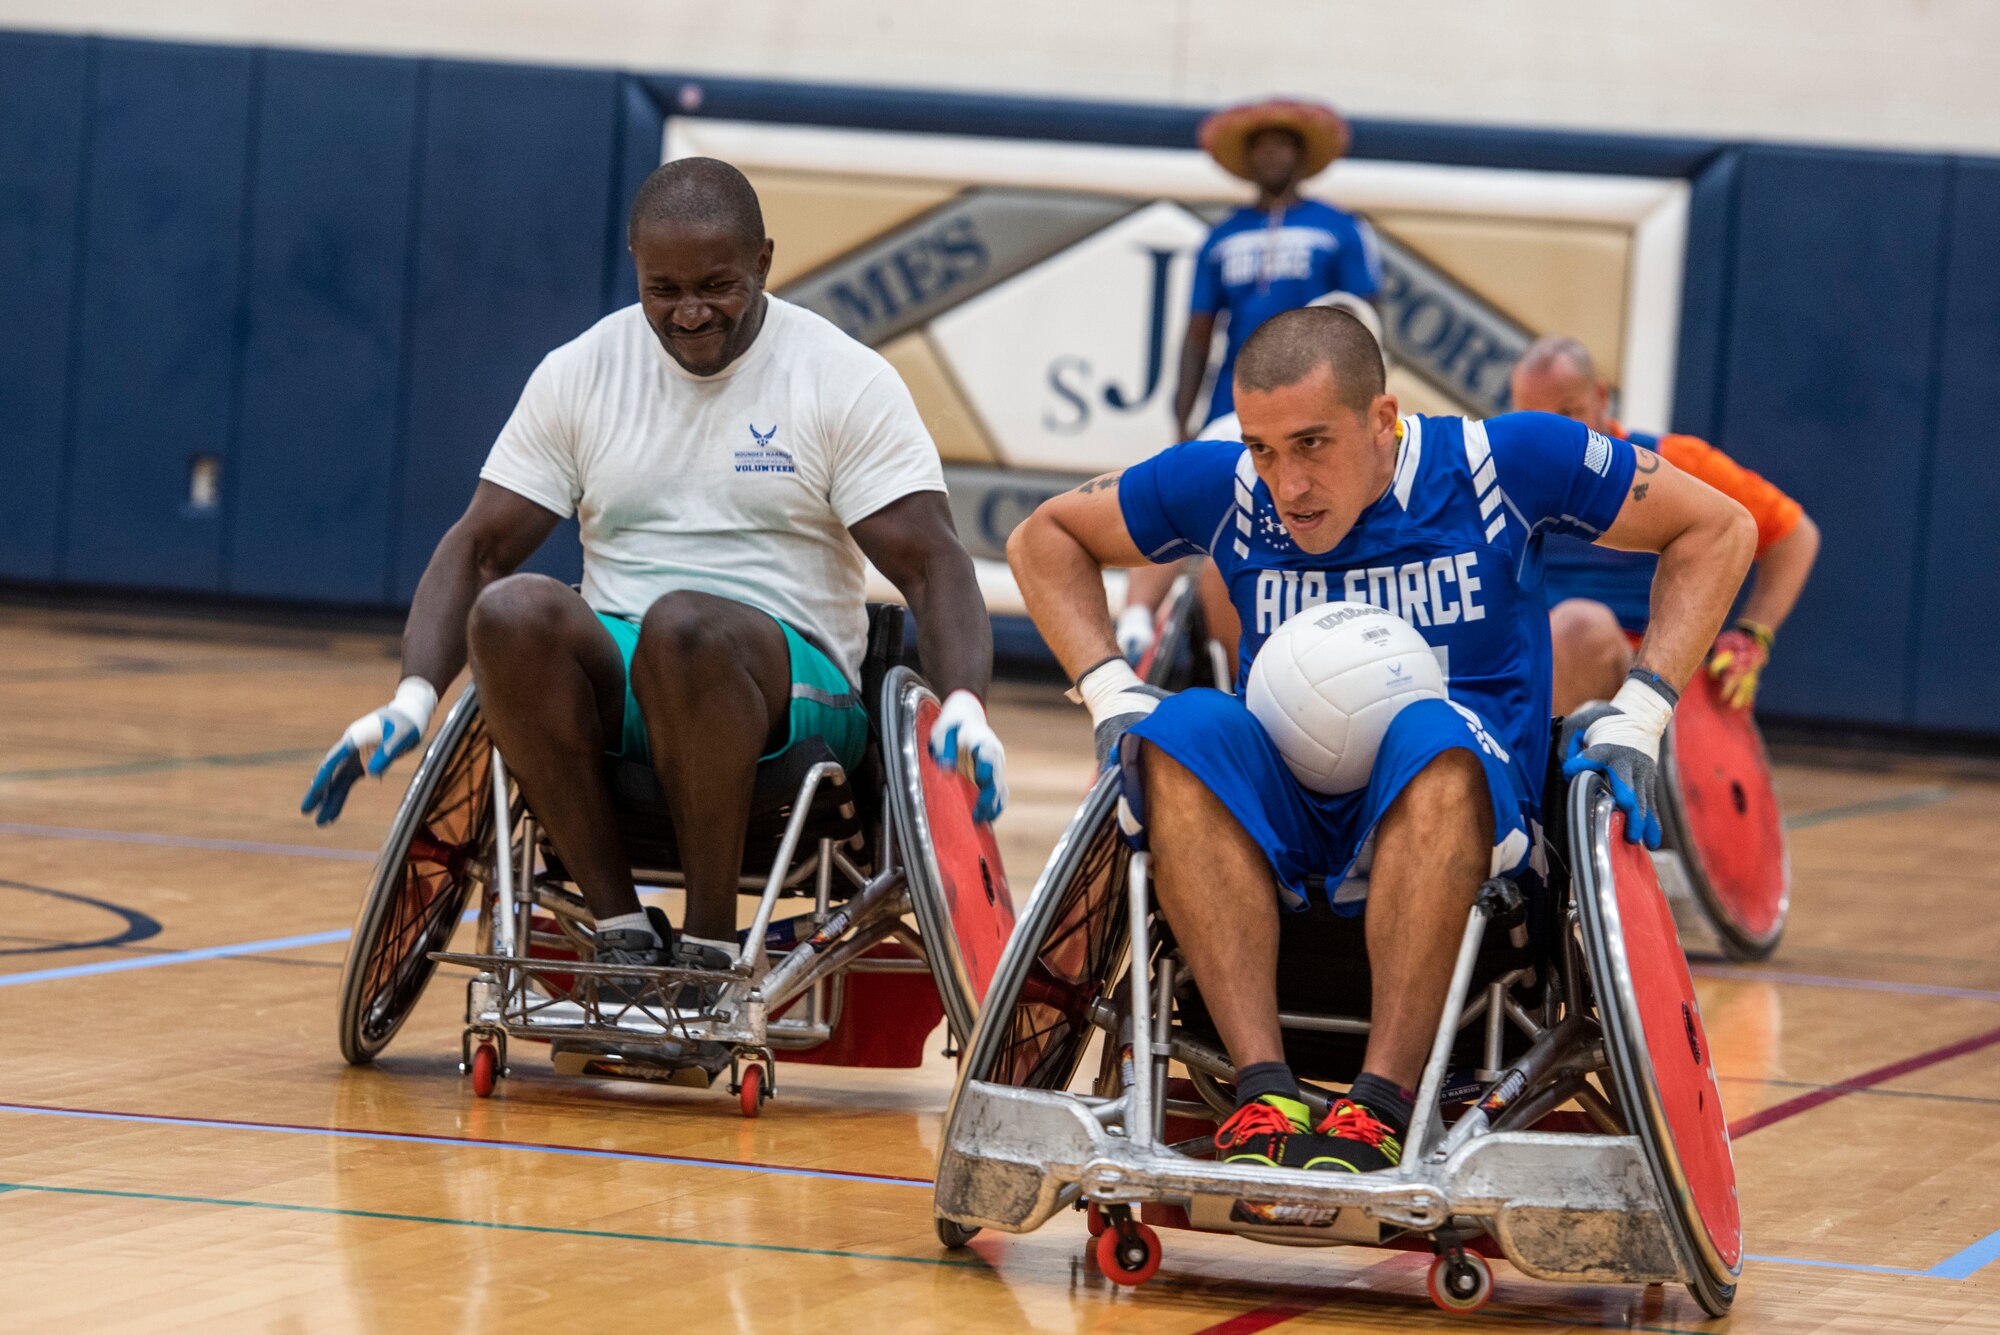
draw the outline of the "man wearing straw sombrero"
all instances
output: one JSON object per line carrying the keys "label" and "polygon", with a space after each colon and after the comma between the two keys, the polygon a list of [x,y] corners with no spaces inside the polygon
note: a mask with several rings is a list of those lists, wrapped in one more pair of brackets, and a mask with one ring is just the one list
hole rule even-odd
{"label": "man wearing straw sombrero", "polygon": [[[1282,311],[1317,304],[1345,304],[1379,336],[1379,324],[1369,303],[1380,287],[1380,260],[1372,231],[1365,221],[1325,203],[1301,198],[1298,187],[1346,152],[1349,126],[1330,105],[1290,99],[1273,99],[1221,109],[1200,126],[1199,143],[1226,171],[1257,185],[1256,203],[1237,210],[1212,229],[1198,256],[1174,402],[1174,444],[1193,435],[1235,438],[1232,373],[1238,350],[1260,324]],[[1154,614],[1176,572],[1172,566],[1135,571],[1115,630],[1122,651],[1136,662],[1155,640]],[[1211,577],[1202,599],[1214,629],[1227,650],[1234,618],[1219,585]],[[1209,361],[1218,317],[1224,317],[1225,348],[1206,414],[1193,415]]]}
{"label": "man wearing straw sombrero", "polygon": [[[1300,198],[1299,184],[1328,167],[1349,145],[1349,126],[1330,105],[1289,99],[1272,99],[1218,110],[1201,124],[1199,143],[1226,171],[1257,186],[1256,203],[1238,210],[1214,227],[1199,253],[1175,399],[1175,441],[1186,438],[1193,428],[1234,411],[1231,375],[1237,351],[1256,327],[1280,311],[1301,307],[1336,291],[1371,299],[1380,287],[1380,263],[1372,231],[1364,221],[1328,204]],[[1190,420],[1205,373],[1218,317],[1224,317],[1225,352],[1206,415]]]}

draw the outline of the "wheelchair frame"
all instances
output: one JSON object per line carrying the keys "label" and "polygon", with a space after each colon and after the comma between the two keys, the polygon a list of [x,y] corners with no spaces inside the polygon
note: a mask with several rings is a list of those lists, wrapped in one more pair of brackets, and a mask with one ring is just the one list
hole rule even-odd
{"label": "wheelchair frame", "polygon": [[[472,685],[461,694],[422,759],[392,829],[353,940],[343,980],[341,1043],[349,1062],[371,1061],[395,1033],[438,963],[469,967],[460,1069],[485,1096],[505,1072],[509,1039],[551,1041],[558,1072],[625,1076],[707,1086],[715,1073],[691,1064],[698,1043],[720,1044],[728,1050],[731,1088],[750,1117],[775,1093],[775,1052],[807,1050],[830,1041],[841,1018],[846,974],[928,972],[936,981],[951,1032],[961,1039],[971,1031],[978,1000],[958,943],[922,798],[899,792],[896,776],[929,762],[914,734],[937,699],[909,667],[887,671],[879,692],[886,793],[873,837],[819,838],[813,855],[799,856],[822,788],[848,784],[848,774],[829,757],[805,772],[766,875],[742,878],[759,896],[752,923],[727,968],[646,967],[590,963],[593,933],[589,911],[571,884],[542,865],[543,837],[531,811],[517,799],[503,759],[485,738]],[[809,882],[811,900],[790,950],[774,951],[767,939],[780,898]],[[475,884],[480,887],[479,950],[444,949]],[[464,788],[443,810],[457,819],[452,842],[437,839],[430,820],[441,786]],[[634,881],[646,887],[683,885],[678,868],[637,867]],[[706,1008],[675,1004],[689,985],[717,990]],[[916,958],[883,958],[869,953],[890,940],[911,948]],[[426,900],[413,914],[406,906],[411,877]],[[437,869],[434,888],[413,868],[428,859]],[[628,980],[624,988],[606,989],[606,978]],[[857,817],[851,794],[841,819]],[[924,886],[909,885],[913,860]]]}
{"label": "wheelchair frame", "polygon": [[[1571,829],[1588,832],[1561,923],[1553,975],[1540,999],[1521,993],[1522,971],[1504,974],[1467,998],[1484,935],[1495,926],[1522,933],[1521,893],[1506,880],[1483,885],[1463,931],[1445,1011],[1427,1060],[1400,1168],[1357,1176],[1198,1161],[1168,1142],[1167,1114],[1222,1120],[1235,1106],[1218,1082],[1234,1079],[1226,1054],[1174,1023],[1175,956],[1155,949],[1147,854],[1110,851],[1101,895],[1108,906],[1124,859],[1123,907],[1130,948],[1101,950],[1100,978],[1057,977],[1042,946],[1076,932],[1073,887],[1090,857],[1102,857],[1117,779],[1106,774],[1060,841],[1019,927],[963,1066],[944,1134],[935,1193],[940,1240],[958,1247],[981,1228],[1030,1232],[1066,1207],[1089,1208],[1098,1260],[1112,1279],[1137,1284],[1159,1266],[1159,1237],[1132,1214],[1291,1245],[1431,1245],[1430,1295],[1446,1310],[1474,1310],[1491,1295],[1491,1274],[1474,1245],[1484,1235],[1529,1276],[1582,1282],[1684,1282],[1707,1312],[1720,1316],[1732,1301],[1741,1253],[1689,1224],[1691,1194],[1628,996],[1604,1006],[1598,979],[1629,976],[1628,961],[1604,957],[1598,945],[1621,940],[1611,888],[1611,801],[1596,776],[1584,776],[1567,793]],[[1017,1010],[1067,1005],[1104,1039],[1102,1072],[1091,1095],[1065,1093],[1091,1037],[1075,1025],[1041,1050],[1033,1067],[990,1079],[1015,1037]],[[1445,1122],[1448,1065],[1462,1027],[1485,1021],[1477,1094],[1455,1122]],[[1280,1013],[1285,1029],[1366,1033],[1366,1019]],[[1596,1134],[1538,1130],[1536,1125],[1571,1100],[1579,1104]],[[1201,1104],[1169,1100],[1168,1061],[1185,1065]],[[1529,1041],[1522,1056],[1505,1062],[1501,1043],[1510,1024]],[[1325,1095],[1306,1090],[1316,1117],[1326,1113]],[[1683,1009],[1692,1036],[1699,1015]],[[1123,958],[1126,978],[1109,985]]]}

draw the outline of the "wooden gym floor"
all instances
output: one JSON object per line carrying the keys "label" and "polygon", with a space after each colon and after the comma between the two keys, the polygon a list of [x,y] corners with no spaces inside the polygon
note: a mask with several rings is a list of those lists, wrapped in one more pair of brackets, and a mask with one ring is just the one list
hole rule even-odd
{"label": "wooden gym floor", "polygon": [[[928,1186],[951,1065],[935,1055],[914,1073],[780,1066],[781,1095],[752,1123],[725,1094],[554,1079],[540,1050],[523,1044],[498,1098],[477,1101],[456,1072],[461,987],[443,975],[376,1068],[344,1067],[334,1044],[334,982],[376,845],[412,764],[358,790],[341,823],[322,833],[296,814],[305,780],[339,727],[382,700],[396,675],[389,636],[253,629],[242,624],[0,609],[0,1309],[5,1329],[987,1331],[1527,1330],[2000,1332],[2000,871],[2000,786],[1943,766],[1781,768],[1797,887],[1790,935],[1768,966],[1697,965],[1732,1121],[1751,1260],[1731,1319],[1708,1327],[1683,1291],[1545,1286],[1500,1267],[1497,1302],[1476,1318],[1445,1318],[1422,1298],[1422,1257],[1362,1251],[1294,1251],[1168,1232],[1163,1273],[1138,1292],[1117,1289],[1084,1260],[1080,1217],[1022,1238],[982,1236],[970,1254],[946,1255],[933,1240]],[[1024,894],[1089,775],[1084,719],[1047,688],[1004,688],[996,714],[1010,749],[1013,804],[1001,827],[1015,891]]]}

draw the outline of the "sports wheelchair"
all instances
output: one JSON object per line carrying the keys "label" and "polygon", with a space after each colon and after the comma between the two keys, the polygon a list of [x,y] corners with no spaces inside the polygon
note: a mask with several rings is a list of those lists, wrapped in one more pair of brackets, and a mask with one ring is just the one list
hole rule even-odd
{"label": "sports wheelchair", "polygon": [[[961,1043],[969,1034],[1014,922],[1014,908],[991,827],[973,822],[974,786],[932,760],[924,743],[940,703],[918,675],[902,663],[904,608],[871,604],[863,689],[870,713],[871,746],[856,774],[846,772],[823,743],[802,743],[757,769],[741,889],[757,896],[755,915],[727,969],[595,964],[591,914],[488,737],[472,685],[461,694],[423,756],[390,830],[351,941],[341,985],[339,1043],[350,1064],[371,1062],[397,1033],[440,963],[469,967],[460,1068],[481,1097],[506,1073],[509,1039],[548,1042],[558,1073],[626,1077],[707,1087],[719,1073],[717,1046],[727,1051],[730,1089],[750,1117],[775,1093],[775,1052],[822,1064],[915,1067],[940,1016]],[[675,831],[650,766],[607,758],[621,838],[639,886],[681,886]],[[476,893],[477,949],[446,949]],[[780,917],[787,900],[804,911]]]}
{"label": "sports wheelchair", "polygon": [[[1778,946],[1789,909],[1790,869],[1782,818],[1762,737],[1750,712],[1723,704],[1718,683],[1703,671],[1689,684],[1665,737],[1660,770],[1663,843],[1653,856],[1684,946],[1691,951],[1719,951],[1736,960],[1751,961],[1768,958]],[[1155,643],[1138,667],[1142,678],[1172,691],[1209,683],[1214,672],[1194,574],[1178,577],[1159,607]]]}
{"label": "sports wheelchair", "polygon": [[[1631,843],[1598,775],[1564,786],[1551,773],[1548,886],[1530,896],[1510,880],[1487,881],[1468,915],[1445,1013],[1424,1069],[1400,1168],[1360,1176],[1217,1163],[1208,1157],[1213,1127],[1234,1110],[1232,1067],[1151,897],[1147,854],[1132,852],[1116,829],[1117,775],[1102,776],[1058,843],[996,973],[949,1110],[934,1193],[938,1235],[945,1246],[963,1246],[980,1228],[1030,1232],[1067,1207],[1087,1212],[1096,1261],[1113,1281],[1138,1285],[1158,1269],[1163,1249],[1153,1225],[1235,1233],[1275,1244],[1431,1248],[1428,1294],[1444,1310],[1473,1311],[1492,1295],[1491,1254],[1542,1280],[1685,1283],[1705,1311],[1719,1316],[1731,1305],[1743,1255],[1730,1142],[1692,983],[1651,860]],[[1289,1058],[1302,1079],[1348,1083],[1358,1074],[1366,1041],[1369,986],[1361,918],[1337,918],[1315,892],[1313,909],[1287,920],[1280,938],[1279,999]],[[1316,1119],[1329,1111],[1326,1091],[1305,1088]],[[1095,1044],[1094,1075],[1072,1090]]]}

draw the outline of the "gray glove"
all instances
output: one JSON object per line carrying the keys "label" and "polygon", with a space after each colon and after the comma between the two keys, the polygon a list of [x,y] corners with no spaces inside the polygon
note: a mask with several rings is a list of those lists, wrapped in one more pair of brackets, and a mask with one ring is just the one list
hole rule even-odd
{"label": "gray glove", "polygon": [[1161,687],[1141,683],[1126,688],[1115,697],[1118,706],[1136,706],[1139,702],[1132,697],[1144,697],[1151,702],[1142,707],[1126,708],[1124,712],[1111,714],[1097,721],[1094,728],[1094,745],[1098,767],[1101,771],[1115,758],[1120,738],[1134,725],[1149,714],[1159,701],[1168,698],[1171,693]]}
{"label": "gray glove", "polygon": [[1163,689],[1143,683],[1121,656],[1100,662],[1084,674],[1070,693],[1070,698],[1086,705],[1094,722],[1094,743],[1098,767],[1101,771],[1115,757],[1119,738],[1172,693]]}

